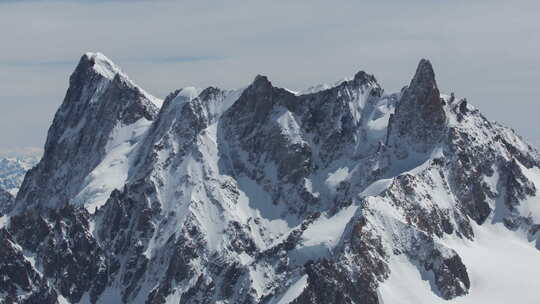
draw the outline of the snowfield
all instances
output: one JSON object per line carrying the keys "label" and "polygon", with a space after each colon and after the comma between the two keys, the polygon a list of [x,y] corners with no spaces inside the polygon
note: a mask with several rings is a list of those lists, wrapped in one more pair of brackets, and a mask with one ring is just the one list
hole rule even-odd
{"label": "snowfield", "polygon": [[538,299],[538,283],[536,279],[540,274],[539,268],[532,265],[537,265],[540,258],[540,253],[535,244],[528,241],[524,238],[522,233],[509,231],[501,224],[490,224],[483,226],[475,226],[474,231],[476,236],[474,242],[454,237],[444,240],[445,244],[457,251],[467,266],[471,281],[470,294],[448,301],[440,298],[432,287],[433,277],[420,271],[410,260],[403,256],[395,256],[391,261],[390,266],[393,271],[389,279],[382,284],[379,290],[379,296],[383,303],[394,303],[399,304],[414,303],[423,304],[446,303],[472,304],[481,303],[497,304],[514,303],[536,303]]}

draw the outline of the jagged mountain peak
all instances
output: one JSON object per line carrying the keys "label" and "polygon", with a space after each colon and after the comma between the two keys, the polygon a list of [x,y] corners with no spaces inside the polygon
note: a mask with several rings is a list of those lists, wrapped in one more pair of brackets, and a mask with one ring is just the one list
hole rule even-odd
{"label": "jagged mountain peak", "polygon": [[[435,73],[429,60],[425,59],[421,59],[414,75],[408,87],[404,91],[405,99],[414,99],[415,103],[421,106],[433,106],[442,107],[440,100],[440,93],[435,78]],[[407,104],[407,106],[412,106],[412,104]]]}
{"label": "jagged mountain peak", "polygon": [[[102,53],[98,52],[86,52],[81,58],[70,78],[70,87],[81,88],[79,87],[89,86],[94,82],[99,84],[99,86],[103,88],[109,85],[113,85],[130,88],[139,94],[142,95],[158,108],[162,106],[163,101],[153,96],[144,90],[130,79],[127,74],[124,73],[120,67]],[[97,98],[93,98],[94,102]]]}
{"label": "jagged mountain peak", "polygon": [[422,59],[417,67],[416,72],[409,85],[403,89],[395,111],[389,122],[389,131],[387,139],[387,143],[396,147],[397,154],[398,158],[404,158],[409,154],[408,150],[424,153],[430,151],[434,146],[438,142],[442,139],[447,127],[447,120],[446,113],[444,108],[445,102],[441,97],[435,78],[435,74],[431,64],[427,59]]}
{"label": "jagged mountain peak", "polygon": [[271,87],[272,85],[267,76],[258,74],[259,75],[256,75],[252,83],[253,86],[256,87]]}
{"label": "jagged mountain peak", "polygon": [[[418,109],[422,111],[425,118],[435,115],[441,115],[444,111],[442,110],[443,104],[435,78],[435,74],[432,66],[429,60],[425,59],[421,59],[419,63],[415,74],[409,86],[405,90],[403,96],[404,103],[402,107],[417,105]],[[435,117],[439,123],[444,123],[444,117]]]}
{"label": "jagged mountain peak", "polygon": [[366,72],[362,70],[361,70],[354,75],[353,81],[358,85],[378,85],[375,76]]}
{"label": "jagged mountain peak", "polygon": [[433,67],[429,59],[422,58],[419,62],[414,76],[412,82],[413,83],[434,83],[435,81],[435,73],[433,69]]}
{"label": "jagged mountain peak", "polygon": [[[83,55],[71,77],[69,87],[63,102],[56,114],[47,136],[43,157],[35,169],[31,170],[23,182],[17,201],[21,202],[17,207],[28,208],[34,205],[52,207],[73,203],[85,205],[89,202],[100,200],[128,177],[122,173],[114,180],[99,180],[101,190],[95,190],[98,174],[88,175],[95,169],[100,171],[99,166],[111,165],[105,161],[111,157],[109,153],[117,149],[123,150],[112,159],[119,157],[118,162],[129,162],[127,152],[135,148],[138,140],[158,114],[162,101],[150,95],[133,83],[115,64],[100,53],[88,53]],[[44,191],[40,188],[44,185],[48,185]],[[92,207],[97,204],[89,203]]]}
{"label": "jagged mountain peak", "polygon": [[109,79],[113,79],[116,75],[122,73],[121,69],[107,57],[103,54],[99,52],[88,52],[83,54],[76,69],[76,70],[83,69],[87,69],[91,68],[95,72]]}
{"label": "jagged mountain peak", "polygon": [[[494,241],[499,234],[517,246],[508,246],[532,260],[540,243],[540,213],[536,205],[540,178],[539,155],[508,129],[488,121],[473,107],[440,94],[430,62],[422,59],[410,83],[401,93],[385,94],[373,76],[362,71],[333,86],[301,95],[272,85],[266,76],[258,75],[248,87],[237,90],[182,88],[168,95],[158,114],[156,107],[118,72],[112,79],[93,71],[96,62],[105,61],[98,56],[85,58],[89,78],[70,86],[65,107],[54,119],[42,162],[27,175],[16,204],[33,207],[0,217],[0,238],[9,256],[0,254],[0,269],[7,269],[8,284],[0,285],[0,296],[51,298],[73,303],[242,303],[293,304],[410,302],[437,303],[453,299],[467,303],[484,303],[482,292],[494,291],[475,284],[492,280],[484,271],[507,266],[487,267],[481,257],[486,252],[504,258],[506,253]],[[422,302],[408,293],[422,291]],[[471,259],[483,266],[478,269]],[[469,253],[481,249],[476,256]]]}

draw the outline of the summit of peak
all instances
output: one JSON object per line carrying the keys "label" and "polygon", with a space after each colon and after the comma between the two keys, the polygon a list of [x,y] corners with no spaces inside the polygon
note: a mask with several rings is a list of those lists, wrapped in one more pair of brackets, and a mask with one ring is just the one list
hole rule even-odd
{"label": "summit of peak", "polygon": [[104,77],[112,80],[117,74],[122,74],[122,70],[107,57],[103,54],[99,52],[87,52],[82,56],[80,61],[78,67],[90,67],[97,73]]}
{"label": "summit of peak", "polygon": [[[429,60],[421,59],[409,86],[402,90],[402,94],[390,123],[388,139],[390,143],[397,143],[402,151],[407,145],[418,152],[426,152],[442,139],[446,128],[446,115],[443,106],[432,66]],[[403,141],[408,141],[410,144],[403,144]]]}
{"label": "summit of peak", "polygon": [[253,82],[252,85],[253,86],[256,88],[261,88],[272,87],[272,83],[269,81],[267,76],[261,75],[260,74],[255,77]]}
{"label": "summit of peak", "polygon": [[363,83],[368,82],[376,82],[376,81],[375,77],[371,74],[369,74],[363,70],[361,70],[355,74],[353,80]]}
{"label": "summit of peak", "polygon": [[435,75],[431,62],[425,58],[421,59],[418,65],[414,76],[411,82],[411,87],[419,85],[431,85],[436,86]]}

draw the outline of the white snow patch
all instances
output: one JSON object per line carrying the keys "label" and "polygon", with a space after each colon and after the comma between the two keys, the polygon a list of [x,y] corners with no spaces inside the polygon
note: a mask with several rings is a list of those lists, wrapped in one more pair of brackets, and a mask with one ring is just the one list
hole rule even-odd
{"label": "white snow patch", "polygon": [[281,129],[282,134],[288,138],[289,138],[292,144],[304,144],[305,142],[302,136],[302,132],[300,127],[295,116],[289,111],[285,109],[281,109],[276,120]]}
{"label": "white snow patch", "polygon": [[1,229],[8,225],[9,223],[9,217],[6,215],[4,215],[0,217],[0,229]]}
{"label": "white snow patch", "polygon": [[317,198],[320,197],[320,192],[315,192],[313,188],[313,183],[311,179],[307,178],[304,179],[305,183],[305,186],[306,190],[312,194],[313,196]]}
{"label": "white snow patch", "polygon": [[349,168],[347,167],[341,167],[336,170],[336,171],[329,173],[327,178],[325,181],[326,185],[331,189],[334,190],[338,187],[340,183],[346,180],[349,176]]}
{"label": "white snow patch", "polygon": [[109,79],[113,79],[117,73],[121,73],[121,69],[112,62],[111,60],[101,53],[97,52],[95,53],[89,52],[85,54],[88,58],[93,59],[95,63],[93,69],[98,73]]}
{"label": "white snow patch", "polygon": [[199,95],[202,90],[202,89],[190,86],[189,87],[185,87],[179,92],[177,96],[185,97],[186,98],[190,100],[194,99],[195,98]]}
{"label": "white snow patch", "polygon": [[496,167],[492,167],[493,172],[494,172],[492,176],[490,176],[484,175],[483,177],[484,181],[489,187],[491,191],[496,192],[497,192],[497,186],[499,179],[499,173]]}
{"label": "white snow patch", "polygon": [[139,121],[127,126],[119,124],[115,127],[105,148],[106,152],[105,157],[99,165],[85,178],[84,187],[73,200],[74,204],[83,205],[91,213],[104,204],[114,189],[121,189],[127,180],[130,166],[130,157],[131,153],[137,145],[138,141],[151,124],[151,122],[145,119],[140,119]]}
{"label": "white snow patch", "polygon": [[538,278],[540,274],[540,269],[537,265],[540,258],[540,253],[533,244],[527,241],[517,232],[510,231],[501,224],[485,224],[479,227],[473,223],[474,227],[475,240],[471,241],[455,237],[443,243],[457,251],[466,267],[471,281],[470,294],[447,301],[439,297],[432,291],[428,276],[421,274],[415,266],[402,255],[392,257],[390,263],[391,274],[389,279],[381,284],[379,290],[380,297],[384,303],[401,304],[413,303],[424,304],[449,303],[474,304],[481,303],[497,304],[512,303],[538,303]]}
{"label": "white snow patch", "polygon": [[71,304],[68,299],[64,298],[58,291],[57,294],[57,300],[59,304]]}
{"label": "white snow patch", "polygon": [[365,188],[359,195],[361,197],[374,196],[378,195],[387,189],[392,184],[393,180],[393,178],[388,178],[390,179],[381,179],[374,182]]}
{"label": "white snow patch", "polygon": [[322,215],[310,225],[308,227],[303,233],[301,246],[297,247],[290,255],[291,263],[297,265],[302,265],[309,260],[314,260],[331,255],[341,239],[347,225],[351,220],[359,207],[358,205],[353,205],[341,210],[333,216],[329,217],[325,214]]}
{"label": "white snow patch", "polygon": [[391,101],[389,96],[378,101],[373,110],[369,112],[364,127],[366,131],[366,135],[368,139],[373,140],[378,140],[382,139],[386,136],[388,124],[390,116],[394,113],[395,109],[394,105]]}
{"label": "white snow patch", "polygon": [[341,210],[333,216],[329,217],[322,215],[305,230],[302,236],[304,246],[313,246],[323,244],[329,249],[333,249],[339,241],[345,229],[345,227],[351,220],[359,206],[353,205]]}
{"label": "white snow patch", "polygon": [[304,289],[307,287],[308,283],[307,281],[308,277],[309,276],[305,275],[301,277],[293,284],[288,289],[276,304],[288,304],[295,300],[298,296],[300,296]]}
{"label": "white snow patch", "polygon": [[337,81],[332,84],[326,83],[319,84],[300,91],[295,93],[297,94],[295,95],[302,95],[311,94],[330,89],[338,86],[344,82],[349,81],[350,81],[355,77],[345,77],[340,80]]}
{"label": "white snow patch", "polygon": [[243,221],[249,224],[253,220],[257,219],[263,228],[264,236],[258,232],[254,233],[255,241],[258,246],[262,248],[266,248],[270,244],[269,239],[276,239],[284,235],[288,232],[295,222],[297,218],[292,218],[291,215],[286,213],[287,209],[283,204],[274,204],[269,194],[265,191],[254,181],[246,177],[239,177],[238,182],[240,193],[238,201],[238,215]]}

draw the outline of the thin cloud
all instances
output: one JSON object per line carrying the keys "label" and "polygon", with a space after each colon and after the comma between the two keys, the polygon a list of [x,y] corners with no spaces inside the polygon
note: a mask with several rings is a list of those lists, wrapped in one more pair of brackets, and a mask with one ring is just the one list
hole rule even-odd
{"label": "thin cloud", "polygon": [[43,61],[21,60],[13,60],[11,61],[0,61],[0,66],[15,68],[34,68],[38,67],[57,68],[63,68],[73,66],[78,62],[70,60],[63,60]]}
{"label": "thin cloud", "polygon": [[[161,64],[190,63],[208,61],[217,61],[226,59],[229,57],[221,56],[148,56],[150,57],[121,59],[115,62],[121,63],[138,63]],[[42,61],[30,60],[4,60],[0,62],[0,66],[15,68],[34,68],[38,67],[51,68],[57,68],[74,67],[78,62],[74,60],[46,60]]]}
{"label": "thin cloud", "polygon": [[420,58],[428,57],[434,65],[441,91],[466,98],[484,112],[488,118],[505,123],[536,143],[540,143],[540,134],[536,131],[536,115],[540,110],[536,89],[539,78],[540,56],[540,22],[536,16],[540,8],[540,1],[520,0],[516,3],[502,0],[456,1],[346,1],[339,4],[321,0],[275,1],[196,1],[34,0],[0,1],[14,5],[2,5],[0,11],[0,36],[2,40],[0,63],[0,93],[11,97],[0,97],[0,125],[1,145],[41,146],[55,111],[62,100],[69,82],[69,77],[81,55],[88,51],[98,50],[113,60],[135,81],[149,92],[161,97],[178,88],[187,86],[232,88],[247,85],[257,73],[267,75],[275,85],[297,90],[321,83],[331,83],[362,70],[374,73],[386,91],[397,91],[409,82]]}
{"label": "thin cloud", "polygon": [[[123,62],[130,62],[135,63],[140,62],[144,63],[161,64],[188,63],[200,62],[207,61],[217,61],[226,59],[228,57],[220,56],[164,56],[160,57],[151,57],[136,59],[132,59]],[[123,61],[118,61],[121,62]]]}

